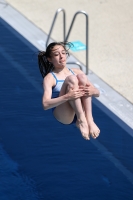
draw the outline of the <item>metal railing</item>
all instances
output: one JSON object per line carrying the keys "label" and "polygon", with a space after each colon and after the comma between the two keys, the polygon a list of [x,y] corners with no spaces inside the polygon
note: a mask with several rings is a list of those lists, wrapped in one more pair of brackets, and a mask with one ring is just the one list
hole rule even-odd
{"label": "metal railing", "polygon": [[84,14],[86,17],[86,72],[87,76],[88,74],[89,68],[88,70],[89,65],[88,67],[89,64],[88,59],[89,61],[89,56],[88,45],[89,41],[88,36],[88,28],[89,30],[88,26],[89,28],[88,23],[88,14],[84,11],[80,11],[76,12],[71,23],[68,33],[65,39],[66,42],[68,39],[72,28],[77,15],[80,14]]}
{"label": "metal railing", "polygon": [[63,39],[65,42],[66,30],[66,17],[65,10],[63,8],[59,8],[56,12],[51,26],[48,36],[46,42],[46,48],[47,46],[51,35],[55,22],[57,17],[60,12],[63,12],[63,38],[65,39]]}
{"label": "metal railing", "polygon": [[[88,14],[84,11],[80,11],[76,12],[73,18],[68,32],[66,36],[66,17],[65,10],[63,8],[59,8],[56,12],[54,18],[49,32],[48,37],[46,41],[46,48],[47,46],[52,32],[56,19],[58,14],[62,11],[63,13],[63,33],[64,41],[67,41],[68,39],[72,28],[77,15],[80,14],[84,14],[86,18],[86,73],[88,76],[89,68],[89,48],[88,50],[89,40],[88,36],[89,34],[89,28],[88,21],[89,23]],[[79,66],[81,70],[83,70],[82,65],[78,62],[69,62],[66,64],[75,64]]]}
{"label": "metal railing", "polygon": [[82,65],[78,62],[67,62],[67,64],[73,64],[74,66],[74,64],[79,66],[79,68],[83,71]]}

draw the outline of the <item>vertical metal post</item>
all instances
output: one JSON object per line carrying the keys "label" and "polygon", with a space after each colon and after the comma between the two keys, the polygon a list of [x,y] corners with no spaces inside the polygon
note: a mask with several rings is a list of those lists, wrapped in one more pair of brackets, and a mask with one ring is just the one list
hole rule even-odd
{"label": "vertical metal post", "polygon": [[74,23],[75,19],[78,14],[84,14],[86,17],[86,73],[88,76],[89,68],[89,61],[88,63],[89,59],[89,51],[88,46],[89,42],[88,35],[89,33],[88,28],[89,30],[88,21],[88,14],[84,11],[79,11],[77,12],[76,12],[71,23],[67,36],[66,35],[65,41],[67,41],[69,36]]}
{"label": "vertical metal post", "polygon": [[51,26],[48,36],[46,42],[46,47],[47,47],[51,34],[56,20],[57,16],[59,13],[60,12],[62,11],[63,13],[63,38],[65,42],[66,28],[66,19],[65,10],[63,8],[59,8],[56,12]]}
{"label": "vertical metal post", "polygon": [[[88,47],[89,43],[89,38],[88,36],[89,34],[88,15],[85,11],[80,11],[76,12],[71,23],[67,36],[66,35],[66,19],[65,10],[63,8],[59,8],[56,12],[51,26],[46,42],[46,48],[47,46],[52,32],[57,16],[59,13],[60,12],[62,11],[63,13],[63,31],[64,41],[67,41],[69,36],[74,23],[75,19],[78,14],[84,14],[86,17],[86,73],[88,76],[89,68],[89,51]],[[76,61],[75,65],[76,64],[82,69],[81,65],[78,62],[78,65]],[[70,64],[69,62],[68,64]]]}

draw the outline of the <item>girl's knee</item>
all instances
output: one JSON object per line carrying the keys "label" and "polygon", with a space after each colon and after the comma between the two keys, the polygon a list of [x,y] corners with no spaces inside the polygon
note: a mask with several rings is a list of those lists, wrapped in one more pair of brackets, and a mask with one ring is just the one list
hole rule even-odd
{"label": "girl's knee", "polygon": [[78,80],[76,76],[75,75],[71,75],[67,77],[66,76],[65,82],[69,84],[75,84],[73,85],[77,84],[76,85],[78,84]]}
{"label": "girl's knee", "polygon": [[76,76],[75,75],[71,75],[69,76],[65,79],[65,83],[67,86],[67,88],[68,92],[70,88],[74,88],[72,89],[77,88],[79,87],[78,82],[78,80]]}
{"label": "girl's knee", "polygon": [[79,74],[78,73],[77,78],[79,82],[79,85],[86,85],[86,84],[88,80],[86,75],[84,74]]}

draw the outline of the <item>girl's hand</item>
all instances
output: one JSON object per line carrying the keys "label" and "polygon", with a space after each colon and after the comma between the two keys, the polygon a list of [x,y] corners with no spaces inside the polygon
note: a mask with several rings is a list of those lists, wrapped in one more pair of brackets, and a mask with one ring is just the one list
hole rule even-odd
{"label": "girl's hand", "polygon": [[90,84],[85,84],[87,85],[83,87],[79,87],[83,89],[85,93],[84,96],[90,96],[88,97],[95,96],[99,96],[99,92],[94,86]]}
{"label": "girl's hand", "polygon": [[82,89],[74,89],[70,88],[70,89],[66,95],[67,95],[68,99],[69,100],[73,100],[81,97],[85,95],[85,93],[84,89],[80,88]]}

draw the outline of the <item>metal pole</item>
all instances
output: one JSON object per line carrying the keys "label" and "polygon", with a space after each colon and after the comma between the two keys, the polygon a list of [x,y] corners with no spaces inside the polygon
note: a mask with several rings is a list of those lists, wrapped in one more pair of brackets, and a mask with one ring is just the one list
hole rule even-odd
{"label": "metal pole", "polygon": [[88,63],[89,58],[89,54],[88,45],[89,41],[88,36],[88,26],[89,28],[88,23],[88,14],[84,11],[80,11],[76,12],[71,23],[68,33],[65,39],[66,42],[68,39],[72,28],[76,17],[78,14],[84,14],[86,17],[86,72],[87,76],[88,74],[89,68],[88,70],[89,66],[89,61]]}
{"label": "metal pole", "polygon": [[65,10],[63,8],[59,8],[56,12],[51,26],[48,36],[46,42],[46,47],[47,47],[51,34],[56,20],[57,16],[59,13],[60,12],[62,11],[63,13],[63,26],[64,24],[63,28],[63,32],[64,40],[65,42],[66,28],[66,21]]}
{"label": "metal pole", "polygon": [[81,70],[83,71],[82,65],[78,62],[67,62],[67,64],[71,64],[78,65]]}

